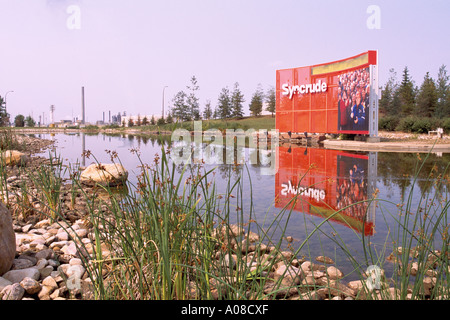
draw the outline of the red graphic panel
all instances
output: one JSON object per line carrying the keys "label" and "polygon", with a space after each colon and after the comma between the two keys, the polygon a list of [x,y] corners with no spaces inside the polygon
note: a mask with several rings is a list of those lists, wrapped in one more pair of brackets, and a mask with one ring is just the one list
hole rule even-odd
{"label": "red graphic panel", "polygon": [[276,127],[281,133],[290,131],[296,133],[310,132],[315,133],[338,133],[369,134],[369,103],[371,80],[369,66],[377,64],[377,51],[369,51],[350,58],[323,64],[298,68],[277,70],[276,77],[276,98],[277,102],[276,113]]}

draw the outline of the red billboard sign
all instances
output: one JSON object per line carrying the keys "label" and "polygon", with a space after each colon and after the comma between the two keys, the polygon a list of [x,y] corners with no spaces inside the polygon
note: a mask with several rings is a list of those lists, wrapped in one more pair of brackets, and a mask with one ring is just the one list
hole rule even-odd
{"label": "red billboard sign", "polygon": [[276,71],[276,127],[280,133],[288,132],[299,133],[307,132],[312,133],[342,133],[361,134],[377,136],[378,110],[377,89],[377,51],[368,51],[367,52],[345,59],[328,63],[311,66],[280,70]]}

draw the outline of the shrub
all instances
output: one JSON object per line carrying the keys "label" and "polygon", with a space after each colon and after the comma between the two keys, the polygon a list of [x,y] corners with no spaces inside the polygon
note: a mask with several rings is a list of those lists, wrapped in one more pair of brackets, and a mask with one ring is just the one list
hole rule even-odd
{"label": "shrub", "polygon": [[428,133],[428,131],[432,130],[432,126],[431,119],[429,118],[416,118],[412,126],[411,130],[412,132],[421,133]]}
{"label": "shrub", "polygon": [[410,132],[414,131],[412,130],[416,120],[417,119],[413,116],[408,116],[400,119],[398,124],[395,129],[397,131]]}
{"label": "shrub", "polygon": [[394,131],[399,123],[399,118],[396,116],[384,116],[379,119],[379,125],[378,123],[379,129],[379,130]]}
{"label": "shrub", "polygon": [[442,125],[441,125],[444,130],[446,133],[450,133],[450,117],[445,118],[442,122]]}

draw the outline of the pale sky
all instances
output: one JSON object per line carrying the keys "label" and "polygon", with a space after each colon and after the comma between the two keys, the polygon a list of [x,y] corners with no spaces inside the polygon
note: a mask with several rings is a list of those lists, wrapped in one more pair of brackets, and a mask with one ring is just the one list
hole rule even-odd
{"label": "pale sky", "polygon": [[[449,29],[450,0],[412,1],[356,0],[352,1],[254,0],[181,0],[177,1],[123,0],[0,0],[0,96],[12,90],[7,97],[7,108],[13,119],[17,114],[32,115],[37,120],[44,112],[48,123],[50,105],[55,105],[55,121],[80,116],[81,104],[81,87],[85,86],[87,117],[88,122],[102,120],[102,112],[115,114],[126,110],[128,114],[161,114],[163,86],[168,86],[165,91],[166,112],[176,92],[186,89],[192,75],[198,77],[199,95],[202,111],[208,98],[215,108],[220,90],[227,85],[231,89],[237,81],[245,96],[245,112],[259,82],[265,90],[275,85],[276,69],[306,66],[342,59],[370,50],[378,50],[380,85],[385,83],[390,68],[395,68],[399,80],[403,69],[407,65],[416,84],[421,84],[426,71],[435,79],[439,68],[444,63],[450,74],[450,53]],[[373,11],[366,12],[371,4],[379,7],[379,28],[370,29],[366,22],[373,17]]]}

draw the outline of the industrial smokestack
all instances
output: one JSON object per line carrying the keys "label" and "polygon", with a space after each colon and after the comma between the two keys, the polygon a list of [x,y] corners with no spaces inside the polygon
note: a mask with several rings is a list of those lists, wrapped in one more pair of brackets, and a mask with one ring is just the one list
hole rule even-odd
{"label": "industrial smokestack", "polygon": [[84,91],[84,87],[82,87],[82,119],[81,123],[84,124],[85,124],[85,100]]}
{"label": "industrial smokestack", "polygon": [[54,123],[54,115],[55,107],[56,106],[52,105],[50,107],[50,122],[51,124]]}

